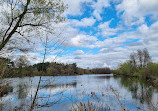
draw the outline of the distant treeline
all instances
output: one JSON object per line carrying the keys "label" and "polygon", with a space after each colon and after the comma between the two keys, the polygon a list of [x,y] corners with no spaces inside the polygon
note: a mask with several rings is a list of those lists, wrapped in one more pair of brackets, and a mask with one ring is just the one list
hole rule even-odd
{"label": "distant treeline", "polygon": [[[120,65],[118,69],[112,71],[113,73],[118,74],[124,75],[133,76],[141,77],[147,79],[154,79],[158,78],[158,63],[153,63],[151,60],[150,54],[149,53],[147,49],[142,49],[144,50],[136,50],[138,51],[130,54],[130,59],[125,62],[121,64]],[[158,79],[156,80],[157,82],[158,80]]]}
{"label": "distant treeline", "polygon": [[111,70],[108,68],[103,68],[87,69],[79,68],[76,63],[70,64],[66,64],[54,62],[39,63],[32,65],[28,65],[30,64],[26,57],[25,56],[21,56],[18,58],[13,62],[9,59],[5,58],[0,58],[0,73],[1,77],[17,77],[34,76],[41,76],[39,75],[45,76],[49,76],[66,75],[74,75],[91,74],[107,74],[111,73]]}

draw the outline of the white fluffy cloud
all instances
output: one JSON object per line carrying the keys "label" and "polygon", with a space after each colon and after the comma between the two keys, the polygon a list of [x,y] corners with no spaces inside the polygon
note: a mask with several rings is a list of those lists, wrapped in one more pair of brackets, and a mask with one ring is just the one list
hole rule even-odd
{"label": "white fluffy cloud", "polygon": [[71,38],[69,46],[80,47],[89,47],[89,48],[93,46],[93,45],[97,40],[97,38],[93,36],[85,35],[81,34],[76,36],[72,38]]}
{"label": "white fluffy cloud", "polygon": [[81,55],[85,53],[81,50],[76,50],[76,51],[72,53],[75,55]]}
{"label": "white fluffy cloud", "polygon": [[99,25],[98,27],[101,31],[102,37],[106,37],[111,36],[117,34],[118,31],[123,29],[121,28],[123,27],[119,26],[115,28],[110,28],[109,26],[112,20],[109,21],[105,22]]}
{"label": "white fluffy cloud", "polygon": [[97,20],[102,20],[102,18],[100,14],[103,13],[103,8],[108,7],[110,6],[109,1],[111,0],[97,0],[97,2],[94,2],[92,7],[94,8],[93,16],[97,18]]}
{"label": "white fluffy cloud", "polygon": [[134,25],[143,24],[145,22],[144,17],[148,15],[152,15],[153,19],[158,17],[158,12],[157,14],[158,6],[157,8],[158,4],[158,0],[123,0],[121,4],[117,5],[116,8],[118,12],[118,13],[123,12],[123,15],[122,16],[125,23],[125,24],[129,26]]}
{"label": "white fluffy cloud", "polygon": [[75,16],[78,15],[82,15],[83,11],[82,3],[89,3],[93,1],[94,0],[63,0],[65,4],[69,5],[68,6],[68,9],[66,10],[65,15],[71,15]]}
{"label": "white fluffy cloud", "polygon": [[84,18],[80,20],[81,21],[74,19],[75,20],[71,20],[72,24],[72,25],[82,27],[93,26],[96,21],[93,17],[89,17],[91,18]]}
{"label": "white fluffy cloud", "polygon": [[100,49],[100,52],[104,52],[108,51],[108,48],[104,48]]}
{"label": "white fluffy cloud", "polygon": [[66,10],[65,15],[74,15],[72,16],[82,15],[84,11],[84,7],[82,5],[83,3],[87,3],[91,4],[90,7],[92,7],[94,9],[93,14],[94,17],[98,20],[102,20],[102,18],[100,14],[104,13],[103,12],[103,8],[109,7],[110,5],[110,3],[108,3],[112,0],[97,0],[96,2],[93,0],[64,0],[64,3],[68,5],[68,9]]}

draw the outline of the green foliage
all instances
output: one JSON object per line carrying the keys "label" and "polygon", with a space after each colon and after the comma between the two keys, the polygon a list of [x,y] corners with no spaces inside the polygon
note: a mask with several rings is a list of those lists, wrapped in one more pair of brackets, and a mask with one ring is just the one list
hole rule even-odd
{"label": "green foliage", "polygon": [[132,94],[132,98],[134,98],[140,100],[141,103],[146,102],[152,103],[152,102],[151,100],[153,91],[150,89],[150,86],[154,86],[151,88],[156,89],[157,89],[156,83],[155,85],[153,82],[149,82],[149,81],[147,82],[146,80],[134,77],[131,77],[119,76],[119,78],[121,77],[120,81],[121,85],[129,90]]}
{"label": "green foliage", "polygon": [[5,73],[9,73],[10,71],[10,67],[11,69],[14,65],[14,63],[9,59],[0,57],[0,78],[2,78],[3,77]]}
{"label": "green foliage", "polygon": [[138,76],[144,78],[151,78],[158,77],[158,64],[156,63],[149,62],[152,61],[149,59],[151,59],[149,54],[147,50],[147,49],[142,50],[144,51],[138,50],[137,53],[132,53],[130,56],[130,60],[129,60],[126,62],[121,64],[119,68],[116,70],[111,71],[116,74],[129,75],[134,76]]}
{"label": "green foliage", "polygon": [[119,70],[119,74],[132,75],[132,69],[131,71],[132,67],[131,64],[128,62],[124,62],[126,63],[121,64]]}
{"label": "green foliage", "polygon": [[77,74],[78,74],[78,70],[77,65],[76,63],[73,63],[72,66],[74,70],[74,73]]}
{"label": "green foliage", "polygon": [[154,76],[158,77],[158,63],[149,63],[147,66],[146,70],[145,70],[148,75]]}
{"label": "green foliage", "polygon": [[139,72],[136,72],[132,75],[137,76],[141,75],[140,74]]}
{"label": "green foliage", "polygon": [[33,66],[35,69],[36,67],[38,71],[42,71],[46,72],[48,67],[50,64],[49,62],[45,62],[47,63],[42,63],[34,64]]}

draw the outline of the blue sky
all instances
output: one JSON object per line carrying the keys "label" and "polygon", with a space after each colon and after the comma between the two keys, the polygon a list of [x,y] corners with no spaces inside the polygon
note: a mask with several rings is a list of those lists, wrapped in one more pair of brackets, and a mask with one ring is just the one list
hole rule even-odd
{"label": "blue sky", "polygon": [[[157,0],[101,0],[76,0],[74,1],[68,0],[63,1],[68,4],[68,8],[65,13],[67,20],[63,23],[61,23],[64,28],[63,35],[61,36],[65,36],[66,42],[62,45],[67,48],[64,53],[58,57],[58,61],[66,63],[71,63],[76,62],[78,66],[84,68],[88,67],[92,68],[99,67],[106,67],[117,68],[119,64],[127,60],[130,53],[135,51],[139,49],[147,48],[153,58],[153,62],[157,62],[158,53],[156,49],[158,47],[157,42],[158,44],[158,33],[156,30],[158,27],[158,14],[157,10],[158,2]],[[51,58],[48,59],[50,62]]]}
{"label": "blue sky", "polygon": [[[64,16],[66,16],[66,21],[55,25],[56,28],[54,30],[57,36],[60,32],[61,33],[59,38],[55,41],[59,40],[62,45],[55,50],[52,51],[47,54],[46,61],[55,61],[65,63],[77,63],[78,67],[86,68],[89,67],[89,68],[104,67],[117,68],[119,64],[125,61],[129,58],[130,53],[135,51],[139,49],[147,48],[151,54],[153,62],[158,62],[158,30],[157,32],[158,26],[158,0],[62,0],[68,5],[68,9],[64,11]],[[33,63],[42,62],[42,56],[43,52],[40,53],[32,52],[27,54],[27,57],[33,58],[38,57],[35,61],[30,59]],[[44,50],[40,45],[36,50]],[[50,43],[50,45],[48,48],[52,49],[51,47],[53,43]],[[50,39],[52,36],[50,34]]]}

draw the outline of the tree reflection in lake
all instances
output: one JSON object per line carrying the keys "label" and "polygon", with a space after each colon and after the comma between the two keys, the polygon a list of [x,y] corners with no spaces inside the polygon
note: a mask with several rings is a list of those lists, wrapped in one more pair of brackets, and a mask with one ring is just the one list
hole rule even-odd
{"label": "tree reflection in lake", "polygon": [[[128,89],[128,91],[130,91],[132,95],[132,98],[140,101],[140,103],[145,104],[143,103],[147,103],[151,109],[152,110],[156,110],[156,107],[155,107],[157,104],[154,105],[153,100],[152,102],[153,98],[154,93],[155,95],[154,91],[158,90],[157,89],[152,82],[147,81],[142,79],[131,77],[120,76],[118,77],[116,76],[115,78],[121,78],[120,81],[121,86],[122,86]],[[157,98],[158,100],[158,97],[156,97]]]}
{"label": "tree reflection in lake", "polygon": [[25,99],[27,97],[28,93],[28,86],[26,86],[26,84],[22,82],[20,82],[20,84],[18,86],[19,90],[18,91],[18,99]]}
{"label": "tree reflection in lake", "polygon": [[[53,77],[47,76],[42,77],[43,79],[40,85],[40,87],[34,110],[40,110],[45,111],[49,110],[60,111],[60,110],[65,111],[69,111],[73,106],[82,105],[84,103],[88,105],[92,102],[94,103],[90,105],[93,109],[101,107],[99,105],[106,106],[106,108],[110,108],[112,110],[121,110],[121,105],[126,107],[126,109],[133,110],[143,109],[148,110],[157,110],[158,94],[156,91],[158,88],[155,87],[150,83],[140,80],[136,78],[130,78],[118,76],[108,75],[100,74],[102,75],[89,75],[67,76],[57,76]],[[2,111],[15,110],[26,110],[30,109],[32,99],[32,95],[34,95],[37,85],[39,77],[26,77],[24,78],[18,78],[4,79],[12,81],[12,82],[9,86],[13,88],[12,91],[6,94],[2,97],[0,97],[0,106]]]}
{"label": "tree reflection in lake", "polygon": [[[8,85],[9,84],[0,84],[0,111],[4,109],[4,107],[5,107],[3,102],[3,98],[7,96],[8,94],[13,92],[13,87]],[[1,101],[2,101],[2,102],[1,103]]]}
{"label": "tree reflection in lake", "polygon": [[0,85],[0,90],[1,88],[0,93],[0,97],[2,97],[8,95],[8,93],[13,92],[13,87],[7,85],[3,86],[5,85]]}
{"label": "tree reflection in lake", "polygon": [[77,84],[77,82],[71,82],[73,83],[60,84],[46,85],[40,87],[48,89],[50,88],[51,89],[64,88],[71,88],[69,87],[75,88]]}

